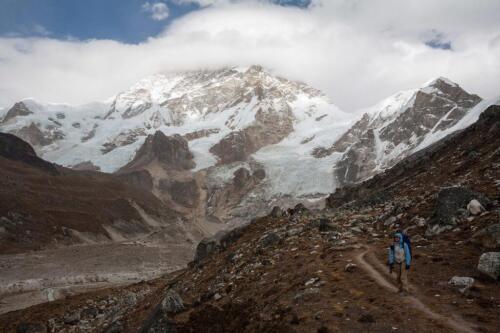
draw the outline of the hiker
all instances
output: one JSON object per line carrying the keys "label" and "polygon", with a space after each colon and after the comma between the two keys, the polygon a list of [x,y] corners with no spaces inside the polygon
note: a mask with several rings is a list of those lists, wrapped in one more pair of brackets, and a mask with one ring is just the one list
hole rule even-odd
{"label": "hiker", "polygon": [[410,268],[411,260],[411,250],[409,238],[401,232],[395,232],[393,242],[389,249],[389,270],[391,274],[395,268],[397,274],[398,292],[409,292],[408,284],[408,280],[407,273]]}

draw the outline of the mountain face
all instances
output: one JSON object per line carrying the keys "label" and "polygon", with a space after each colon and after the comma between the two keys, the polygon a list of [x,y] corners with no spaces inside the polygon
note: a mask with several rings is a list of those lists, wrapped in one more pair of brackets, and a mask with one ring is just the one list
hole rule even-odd
{"label": "mountain face", "polygon": [[226,69],[155,75],[142,80],[128,90],[118,94],[105,103],[94,103],[76,107],[58,104],[41,104],[31,100],[20,101],[6,112],[0,124],[0,130],[17,135],[31,143],[43,158],[72,168],[115,172],[128,182],[149,190],[180,212],[203,222],[212,221],[249,220],[248,211],[263,212],[275,204],[294,204],[298,201],[319,198],[339,187],[364,180],[392,166],[408,155],[431,144],[453,130],[474,122],[485,106],[477,95],[469,94],[456,84],[441,77],[418,89],[399,93],[362,112],[359,119],[338,109],[319,91],[304,84],[277,76],[259,66]]}
{"label": "mountain face", "polygon": [[433,135],[451,128],[457,124],[467,113],[482,100],[479,96],[468,93],[456,84],[444,78],[438,78],[421,89],[403,92],[392,96],[371,108],[338,140],[329,149],[319,148],[315,151],[315,156],[320,157],[337,152],[344,153],[341,161],[337,164],[335,173],[339,184],[352,184],[366,179],[394,165],[405,157],[433,142]]}

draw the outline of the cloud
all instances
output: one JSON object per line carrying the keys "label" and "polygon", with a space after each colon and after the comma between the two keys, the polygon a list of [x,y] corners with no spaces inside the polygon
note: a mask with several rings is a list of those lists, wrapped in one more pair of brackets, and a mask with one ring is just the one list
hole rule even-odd
{"label": "cloud", "polygon": [[[350,1],[342,0],[315,1],[306,9],[278,6],[261,1],[225,2],[211,5],[175,20],[158,36],[137,45],[132,45],[108,40],[66,41],[49,38],[0,38],[0,105],[5,105],[28,96],[44,101],[82,103],[94,100],[103,100],[126,88],[144,76],[163,71],[221,67],[227,65],[243,65],[260,64],[283,76],[304,81],[324,91],[335,104],[348,111],[368,106],[397,91],[416,87],[434,77],[445,76],[459,83],[466,89],[485,97],[500,96],[500,23],[496,16],[500,9],[500,2],[485,0],[478,2],[455,0],[363,0]],[[440,33],[439,43],[451,42],[452,50],[429,47],[426,43],[434,37],[429,31]]]}
{"label": "cloud", "polygon": [[161,2],[152,3],[148,2],[147,2],[142,5],[142,9],[143,11],[151,14],[151,18],[154,20],[159,21],[165,20],[169,15],[169,10],[166,4]]}

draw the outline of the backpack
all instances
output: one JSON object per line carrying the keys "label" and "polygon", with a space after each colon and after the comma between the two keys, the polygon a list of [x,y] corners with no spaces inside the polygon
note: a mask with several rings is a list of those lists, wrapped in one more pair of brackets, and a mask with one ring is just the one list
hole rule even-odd
{"label": "backpack", "polygon": [[407,245],[408,246],[410,259],[412,259],[412,253],[411,242],[410,238],[406,233],[402,233],[403,237],[403,243],[406,243]]}

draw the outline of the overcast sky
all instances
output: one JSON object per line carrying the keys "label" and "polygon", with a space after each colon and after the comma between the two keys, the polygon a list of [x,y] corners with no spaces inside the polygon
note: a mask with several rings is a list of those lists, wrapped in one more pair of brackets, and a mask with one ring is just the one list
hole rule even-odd
{"label": "overcast sky", "polygon": [[8,106],[17,100],[29,97],[45,102],[65,102],[77,104],[98,100],[104,100],[129,86],[144,76],[162,71],[260,64],[283,76],[304,81],[324,91],[340,108],[349,111],[368,106],[400,90],[417,87],[434,77],[445,76],[485,98],[500,96],[500,1],[496,0],[279,0],[195,0],[147,1],[131,0],[85,1],[85,6],[74,6],[80,1],[61,1],[49,0],[0,0],[0,31],[0,106]]}

